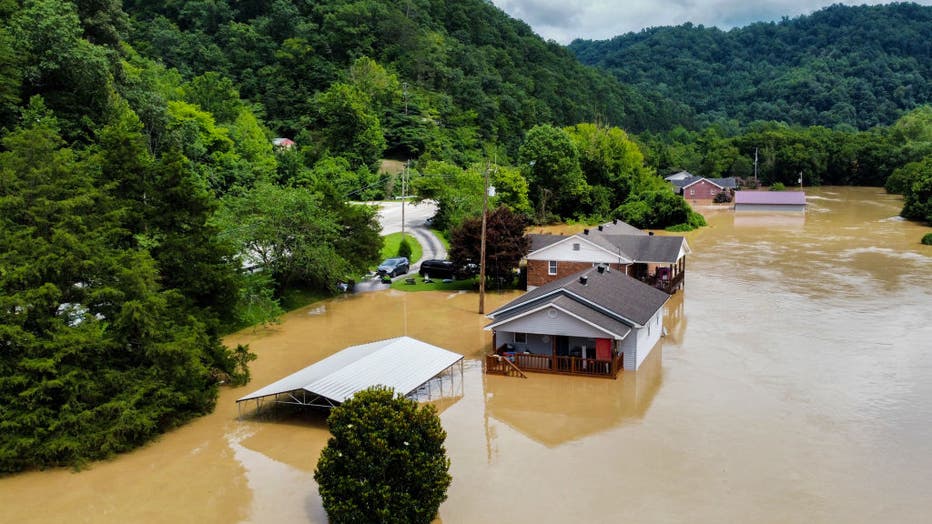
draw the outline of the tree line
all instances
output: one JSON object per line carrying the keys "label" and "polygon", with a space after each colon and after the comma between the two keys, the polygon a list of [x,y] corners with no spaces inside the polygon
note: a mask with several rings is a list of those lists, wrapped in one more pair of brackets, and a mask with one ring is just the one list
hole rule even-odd
{"label": "tree line", "polygon": [[697,121],[704,125],[725,121],[782,121],[792,125],[866,129],[895,122],[904,112],[932,101],[932,87],[927,80],[932,76],[932,43],[927,35],[932,18],[932,7],[905,2],[874,6],[833,5],[806,16],[756,23],[726,31],[689,23],[674,27],[656,27],[602,41],[576,40],[569,47],[583,63],[600,67],[624,82],[657,93],[694,109]]}

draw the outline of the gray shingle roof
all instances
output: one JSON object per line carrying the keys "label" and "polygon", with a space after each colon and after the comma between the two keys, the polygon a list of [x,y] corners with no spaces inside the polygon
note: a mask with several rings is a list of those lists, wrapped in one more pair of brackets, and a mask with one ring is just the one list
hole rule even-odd
{"label": "gray shingle roof", "polygon": [[678,236],[645,235],[641,236],[627,235],[606,235],[602,237],[637,263],[675,263],[679,257],[679,254],[684,242],[684,237]]}
{"label": "gray shingle roof", "polygon": [[604,314],[574,299],[561,294],[555,294],[542,300],[532,301],[494,317],[494,325],[517,318],[544,305],[552,305],[564,310],[575,316],[598,326],[615,335],[620,339],[626,337],[631,330],[628,324]]}
{"label": "gray shingle roof", "polygon": [[563,235],[543,234],[529,234],[528,236],[531,242],[530,248],[529,252],[533,252],[553,244],[568,237]]}
{"label": "gray shingle roof", "polygon": [[[608,271],[601,274],[594,267],[552,282],[528,292],[489,314],[491,318],[497,320],[519,308],[533,308],[556,300],[562,297],[569,298],[586,307],[599,316],[592,318],[607,317],[598,324],[611,320],[615,322],[620,321],[629,326],[643,325],[663,306],[670,296],[663,292],[617,271]],[[582,275],[589,277],[585,285],[579,281]],[[604,324],[609,331],[608,324]]]}
{"label": "gray shingle roof", "polygon": [[[639,263],[675,263],[678,259],[680,251],[685,241],[684,236],[650,235],[627,224],[620,222],[616,225],[609,224],[603,226],[603,232],[595,228],[590,229],[589,234],[582,233],[570,236],[542,234],[533,234],[529,235],[531,242],[531,253],[573,236],[585,239],[598,245],[612,253],[617,253],[623,257]],[[638,234],[629,234],[633,230]]]}
{"label": "gray shingle roof", "polygon": [[738,186],[735,177],[719,178],[709,178],[694,176],[693,177],[681,180],[670,180],[671,184],[678,188],[683,188],[698,182],[704,179],[709,181],[716,185],[725,189],[734,189]]}

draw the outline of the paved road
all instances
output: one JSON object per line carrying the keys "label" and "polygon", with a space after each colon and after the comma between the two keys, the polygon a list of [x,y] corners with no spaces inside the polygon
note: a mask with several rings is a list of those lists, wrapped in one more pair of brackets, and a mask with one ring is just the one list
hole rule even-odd
{"label": "paved road", "polygon": [[[436,259],[445,259],[447,254],[442,242],[425,224],[426,220],[436,214],[436,204],[431,201],[425,201],[417,204],[405,203],[404,218],[405,232],[415,237],[422,247],[423,252],[421,260]],[[402,223],[402,202],[380,202],[379,220],[382,227],[382,235],[400,232]],[[378,278],[373,277],[356,285],[356,291],[360,292],[384,289],[388,286],[381,283]],[[420,263],[413,265],[408,274],[417,273]],[[396,280],[406,276],[397,276]]]}

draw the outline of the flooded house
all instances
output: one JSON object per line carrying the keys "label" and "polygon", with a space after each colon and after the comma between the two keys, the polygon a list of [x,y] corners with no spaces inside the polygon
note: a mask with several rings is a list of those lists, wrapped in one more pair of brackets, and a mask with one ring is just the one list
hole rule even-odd
{"label": "flooded house", "polygon": [[739,191],[735,193],[734,206],[735,211],[792,212],[804,212],[806,209],[806,196],[804,191]]}
{"label": "flooded house", "polygon": [[698,201],[711,202],[721,193],[726,193],[729,197],[734,194],[737,187],[737,182],[734,177],[718,178],[708,178],[696,176],[686,178],[670,180],[675,193],[682,196],[687,199],[694,202]]}
{"label": "flooded house", "polygon": [[530,234],[531,248],[526,258],[527,270],[527,287],[529,291],[572,274],[601,265],[630,276],[671,294],[682,284],[685,273],[685,260],[691,249],[684,237],[648,233],[618,220],[572,235]]}
{"label": "flooded house", "polygon": [[484,328],[492,333],[494,353],[486,357],[487,373],[513,374],[527,371],[615,378],[620,370],[637,370],[658,341],[663,331],[663,307],[670,295],[606,265],[599,265],[538,287],[497,309],[487,316],[493,321]]}

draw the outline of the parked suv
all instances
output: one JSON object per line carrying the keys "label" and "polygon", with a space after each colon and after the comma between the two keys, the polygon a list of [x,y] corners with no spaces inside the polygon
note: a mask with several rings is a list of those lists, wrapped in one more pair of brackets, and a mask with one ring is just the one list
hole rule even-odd
{"label": "parked suv", "polygon": [[407,273],[409,270],[409,260],[405,257],[399,257],[397,258],[393,258],[387,259],[380,264],[377,269],[377,274],[381,276],[386,276],[393,277]]}
{"label": "parked suv", "polygon": [[431,260],[426,260],[422,262],[419,271],[419,276],[424,277],[429,276],[429,277],[442,279],[453,278],[456,273],[454,263],[448,260],[433,259]]}

